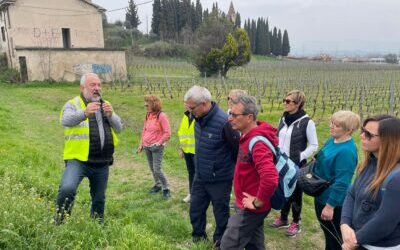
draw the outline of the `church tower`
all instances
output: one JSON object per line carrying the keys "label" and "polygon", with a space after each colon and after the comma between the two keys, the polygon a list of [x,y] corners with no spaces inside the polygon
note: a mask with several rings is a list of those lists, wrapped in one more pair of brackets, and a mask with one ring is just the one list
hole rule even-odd
{"label": "church tower", "polygon": [[228,13],[227,14],[227,18],[234,23],[235,23],[236,18],[236,14],[233,4],[233,2],[231,1]]}

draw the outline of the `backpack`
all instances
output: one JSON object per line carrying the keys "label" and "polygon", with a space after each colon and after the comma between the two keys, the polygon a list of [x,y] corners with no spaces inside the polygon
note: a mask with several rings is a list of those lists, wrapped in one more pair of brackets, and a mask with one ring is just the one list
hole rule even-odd
{"label": "backpack", "polygon": [[279,175],[279,181],[278,186],[270,200],[272,208],[276,210],[280,210],[294,192],[299,174],[299,167],[283,152],[279,148],[274,146],[266,137],[262,136],[255,136],[250,140],[249,147],[249,152],[251,156],[252,150],[255,144],[260,141],[267,145],[274,155],[274,163],[276,168]]}

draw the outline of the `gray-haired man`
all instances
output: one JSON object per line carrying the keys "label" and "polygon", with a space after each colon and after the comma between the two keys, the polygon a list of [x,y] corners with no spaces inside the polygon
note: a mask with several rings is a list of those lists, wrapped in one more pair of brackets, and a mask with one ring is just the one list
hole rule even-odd
{"label": "gray-haired man", "polygon": [[57,225],[62,222],[66,213],[70,214],[78,186],[84,177],[89,178],[90,188],[90,192],[92,200],[91,216],[97,218],[102,222],[104,217],[105,197],[105,193],[107,185],[109,172],[109,167],[113,162],[113,157],[114,149],[118,142],[117,135],[114,133],[122,131],[122,125],[121,120],[115,113],[111,104],[101,99],[101,82],[99,77],[93,73],[88,73],[82,76],[80,86],[81,94],[68,101],[64,106],[61,115],[61,123],[64,127],[64,158],[66,166],[60,185],[58,193],[55,221]]}
{"label": "gray-haired man", "polygon": [[221,239],[226,227],[229,216],[229,203],[232,184],[233,174],[239,139],[239,133],[233,130],[228,121],[228,116],[216,103],[211,101],[211,94],[206,88],[198,86],[194,86],[188,90],[184,97],[186,107],[194,116],[196,120],[195,129],[195,164],[196,172],[193,183],[191,192],[190,215],[191,222],[193,229],[192,235],[194,241],[207,238],[206,231],[206,212],[210,202],[213,204],[213,209],[216,225],[213,240],[216,247],[219,247]]}
{"label": "gray-haired man", "polygon": [[274,156],[268,146],[261,142],[256,142],[250,155],[249,146],[251,139],[257,136],[261,136],[266,138],[277,147],[278,141],[276,134],[276,129],[267,123],[257,121],[257,115],[258,111],[255,98],[247,95],[241,95],[234,101],[229,114],[229,121],[233,129],[240,131],[241,134],[238,157],[235,168],[234,181],[234,188],[236,200],[236,214],[232,216],[229,220],[227,228],[223,236],[221,246],[221,250],[265,249],[263,228],[264,220],[271,208],[270,198],[278,184],[278,174],[274,164]]}

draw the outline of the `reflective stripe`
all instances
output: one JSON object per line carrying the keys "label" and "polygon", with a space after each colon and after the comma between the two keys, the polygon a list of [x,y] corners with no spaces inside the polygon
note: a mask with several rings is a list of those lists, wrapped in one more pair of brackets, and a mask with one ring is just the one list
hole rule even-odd
{"label": "reflective stripe", "polygon": [[89,135],[83,134],[85,135],[70,135],[64,136],[64,140],[87,140],[89,139]]}
{"label": "reflective stripe", "polygon": [[89,128],[89,123],[85,121],[83,122],[81,122],[81,123],[76,126],[78,127],[85,128]]}

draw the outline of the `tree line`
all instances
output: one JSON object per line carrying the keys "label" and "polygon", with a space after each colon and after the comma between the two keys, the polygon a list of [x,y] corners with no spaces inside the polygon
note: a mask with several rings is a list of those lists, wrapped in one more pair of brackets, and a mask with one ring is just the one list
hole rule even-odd
{"label": "tree line", "polygon": [[200,26],[203,21],[203,17],[208,15],[208,9],[203,14],[203,9],[200,0],[196,0],[196,4],[189,0],[154,0],[153,5],[153,12],[151,28],[153,34],[154,34],[161,40],[171,40],[177,42],[192,44],[194,41],[194,36],[195,32]]}
{"label": "tree line", "polygon": [[[153,7],[152,27],[152,32],[161,40],[173,41],[187,44],[191,44],[195,43],[195,36],[196,32],[205,19],[212,13],[219,11],[218,4],[214,3],[210,13],[207,8],[204,12],[200,0],[195,3],[190,0],[154,0]],[[251,44],[252,54],[263,55],[287,56],[290,51],[290,46],[288,33],[285,29],[282,35],[281,29],[276,28],[269,30],[268,20],[259,17],[257,20],[246,20],[244,24],[244,28],[248,34]],[[241,27],[241,17],[238,11],[234,23],[235,27]],[[221,15],[227,18],[226,14],[221,11]]]}
{"label": "tree line", "polygon": [[277,29],[275,26],[271,31],[269,27],[268,19],[260,18],[256,20],[254,19],[250,20],[250,19],[245,20],[244,27],[249,36],[252,52],[253,54],[262,55],[288,56],[290,51],[290,47],[289,38],[287,30],[284,30],[283,35],[282,34],[281,29]]}
{"label": "tree line", "polygon": [[[288,54],[290,50],[288,34],[285,29],[283,36],[281,30],[275,27],[272,31],[269,30],[268,21],[260,17],[257,21],[249,19],[245,21],[244,29],[241,28],[241,17],[239,13],[235,12],[232,3],[227,14],[219,9],[217,2],[213,4],[211,11],[204,10],[199,0],[192,2],[192,0],[154,0],[153,5],[153,12],[151,28],[151,37],[163,42],[154,44],[158,46],[146,46],[145,53],[156,55],[169,54],[164,51],[169,51],[168,44],[180,44],[183,46],[189,45],[192,62],[199,71],[202,76],[206,76],[219,75],[225,77],[230,68],[245,65],[251,60],[251,54],[265,55],[269,56],[273,55],[278,56]],[[129,0],[129,7],[127,8],[125,26],[128,29],[134,29],[136,30],[141,21],[137,18],[137,7],[133,0]]]}

